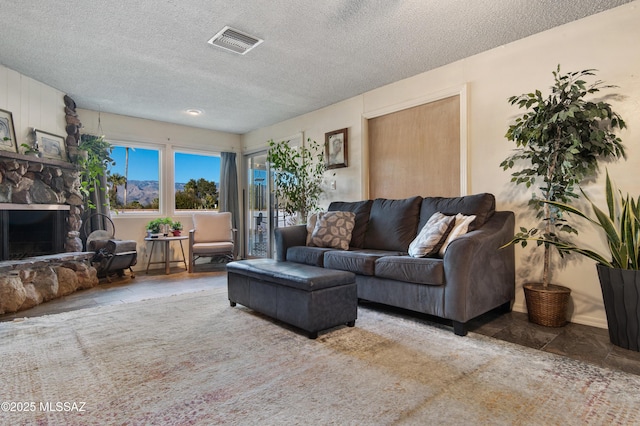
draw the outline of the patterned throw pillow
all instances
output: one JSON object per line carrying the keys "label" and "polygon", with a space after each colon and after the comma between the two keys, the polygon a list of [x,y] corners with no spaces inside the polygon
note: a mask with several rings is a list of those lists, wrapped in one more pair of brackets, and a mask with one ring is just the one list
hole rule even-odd
{"label": "patterned throw pillow", "polygon": [[455,217],[455,224],[453,228],[449,234],[446,240],[442,246],[439,251],[439,255],[443,257],[448,246],[452,241],[468,232],[469,226],[476,218],[476,215],[465,216],[459,213]]}
{"label": "patterned throw pillow", "polygon": [[355,223],[355,214],[352,212],[332,211],[334,212],[324,212],[318,213],[316,225],[311,238],[310,245],[325,248],[332,248],[348,250],[352,235]]}
{"label": "patterned throw pillow", "polygon": [[437,253],[444,242],[455,221],[453,216],[447,216],[439,212],[435,212],[429,219],[417,236],[411,243],[408,250],[409,255],[413,257],[426,257]]}
{"label": "patterned throw pillow", "polygon": [[309,246],[311,245],[311,238],[317,222],[317,218],[320,213],[309,213],[307,219],[306,227],[307,231],[306,245]]}

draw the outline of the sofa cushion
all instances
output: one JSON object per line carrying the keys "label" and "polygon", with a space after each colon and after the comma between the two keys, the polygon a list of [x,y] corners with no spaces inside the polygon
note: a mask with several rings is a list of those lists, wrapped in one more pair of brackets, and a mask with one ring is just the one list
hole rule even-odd
{"label": "sofa cushion", "polygon": [[440,212],[446,215],[453,216],[459,213],[466,215],[475,215],[476,219],[470,224],[469,231],[480,228],[495,213],[495,198],[493,194],[485,193],[478,194],[459,197],[425,197],[422,202],[420,213],[420,230],[424,226],[430,217],[436,212]]}
{"label": "sofa cushion", "polygon": [[324,212],[318,213],[316,225],[311,237],[310,245],[318,247],[334,248],[348,251],[356,216],[353,212],[333,211],[334,212]]}
{"label": "sofa cushion", "polygon": [[324,254],[333,249],[327,248],[314,247],[306,246],[295,246],[287,248],[286,260],[292,262],[322,267],[324,266]]}
{"label": "sofa cushion", "polygon": [[375,273],[376,277],[384,278],[419,284],[434,285],[443,285],[445,281],[444,276],[444,263],[442,259],[430,258],[415,258],[408,256],[389,256],[378,258],[375,263]]}
{"label": "sofa cushion", "polygon": [[439,250],[439,255],[443,258],[449,244],[454,240],[465,234],[469,231],[470,224],[476,219],[475,215],[466,216],[458,213],[455,217],[455,224],[446,239],[446,240]]}
{"label": "sofa cushion", "polygon": [[381,257],[388,256],[398,256],[402,254],[401,252],[373,250],[363,249],[355,251],[343,251],[335,250],[324,253],[324,267],[327,268],[353,272],[360,275],[374,276],[375,272],[375,261]]}
{"label": "sofa cushion", "polygon": [[422,197],[417,196],[401,200],[381,199],[374,200],[371,209],[369,221],[365,237],[364,248],[369,249],[402,251],[406,253],[411,242],[417,234],[421,202],[422,202]]}
{"label": "sofa cushion", "polygon": [[355,213],[355,223],[350,244],[353,247],[358,248],[362,248],[364,244],[365,235],[367,228],[370,213],[373,202],[372,200],[363,200],[365,201],[353,202],[333,202],[328,206],[328,211],[349,211]]}
{"label": "sofa cushion", "polygon": [[447,216],[439,212],[433,214],[429,220],[420,231],[417,237],[410,243],[408,252],[411,257],[425,257],[437,254],[440,248],[445,241],[450,231],[455,223],[455,218],[452,216]]}

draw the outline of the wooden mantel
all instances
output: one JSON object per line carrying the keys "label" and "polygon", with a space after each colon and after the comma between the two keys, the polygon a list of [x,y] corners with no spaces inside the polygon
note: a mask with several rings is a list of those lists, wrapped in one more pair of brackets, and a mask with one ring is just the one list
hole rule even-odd
{"label": "wooden mantel", "polygon": [[0,158],[8,158],[17,160],[22,161],[26,161],[30,162],[41,163],[45,165],[54,166],[66,169],[74,170],[78,168],[76,165],[70,162],[52,159],[46,158],[42,158],[34,155],[30,155],[15,153],[7,151],[0,151]]}

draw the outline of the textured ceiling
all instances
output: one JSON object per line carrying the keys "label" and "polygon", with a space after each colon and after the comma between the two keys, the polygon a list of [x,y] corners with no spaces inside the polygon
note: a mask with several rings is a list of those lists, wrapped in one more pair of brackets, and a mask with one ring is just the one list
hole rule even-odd
{"label": "textured ceiling", "polygon": [[[320,1],[266,0],[118,0],[100,1],[74,0],[0,0],[3,22],[0,28],[0,64],[69,94],[83,108],[240,134],[315,110],[390,83],[589,15],[624,4],[631,0],[326,0]],[[211,46],[206,42],[227,24],[266,41],[244,56]],[[190,108],[202,109],[204,114],[193,118],[184,112]]]}

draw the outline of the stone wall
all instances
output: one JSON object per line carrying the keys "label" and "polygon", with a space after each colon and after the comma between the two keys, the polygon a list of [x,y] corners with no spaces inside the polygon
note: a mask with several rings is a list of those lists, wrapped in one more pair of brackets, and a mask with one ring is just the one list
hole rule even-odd
{"label": "stone wall", "polygon": [[43,256],[16,261],[10,261],[0,262],[0,314],[11,313],[31,308],[41,303],[70,294],[78,290],[92,288],[99,283],[96,269],[88,263],[93,254],[80,252],[76,253],[67,253],[59,255]]}
{"label": "stone wall", "polygon": [[80,183],[79,172],[73,164],[60,161],[45,159],[39,157],[6,152],[0,152],[0,203],[25,204],[65,204],[70,206],[69,215],[67,221],[67,234],[64,248],[66,252],[82,251],[82,242],[79,237],[82,224],[83,200],[80,190]]}
{"label": "stone wall", "polygon": [[[80,235],[84,208],[83,197],[80,191],[80,174],[75,163],[41,157],[39,153],[28,155],[0,150],[0,203],[31,205],[36,204],[49,204],[66,205],[70,207],[66,225],[65,253],[34,257],[20,260],[0,261],[0,314],[15,312],[25,310],[47,301],[70,294],[78,290],[94,287],[99,283],[96,269],[89,263],[94,253],[82,252],[83,244]],[[75,102],[65,95],[65,115],[67,136],[65,140],[66,149],[71,159],[75,161],[78,155],[79,131],[82,126],[77,114]]]}

